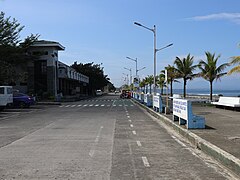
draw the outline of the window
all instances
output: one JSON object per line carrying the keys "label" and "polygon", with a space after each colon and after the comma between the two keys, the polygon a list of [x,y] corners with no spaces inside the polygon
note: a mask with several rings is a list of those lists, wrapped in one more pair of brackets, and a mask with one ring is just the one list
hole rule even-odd
{"label": "window", "polygon": [[41,70],[42,74],[46,74],[47,72],[47,62],[42,62],[41,65]]}
{"label": "window", "polygon": [[12,94],[12,88],[7,88],[7,94]]}
{"label": "window", "polygon": [[0,94],[4,94],[4,87],[0,87]]}

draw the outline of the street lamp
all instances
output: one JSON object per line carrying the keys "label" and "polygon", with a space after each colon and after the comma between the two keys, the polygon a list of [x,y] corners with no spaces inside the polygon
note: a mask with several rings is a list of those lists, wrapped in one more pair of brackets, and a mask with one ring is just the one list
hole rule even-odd
{"label": "street lamp", "polygon": [[134,22],[135,25],[142,27],[153,32],[154,36],[154,85],[153,90],[155,95],[156,93],[156,77],[155,79],[156,73],[156,27],[154,24],[153,29],[147,27],[137,22]]}
{"label": "street lamp", "polygon": [[153,74],[154,78],[153,88],[154,96],[156,93],[156,52],[157,52],[168,47],[172,46],[174,44],[170,44],[162,48],[158,49],[156,47],[156,26],[154,25],[152,29],[145,26],[137,22],[134,22],[135,25],[142,27],[153,32],[154,36],[154,76]]}
{"label": "street lamp", "polygon": [[139,69],[138,68],[137,72],[142,70],[146,68],[147,67],[144,67]]}
{"label": "street lamp", "polygon": [[123,68],[129,71],[130,71],[130,86],[132,82],[132,72],[130,67],[130,69],[125,67]]}
{"label": "street lamp", "polygon": [[127,77],[126,84],[128,85],[129,84],[129,80],[128,75],[129,74],[121,73]]}
{"label": "street lamp", "polygon": [[129,57],[125,57],[128,59],[136,62],[136,79],[137,77],[137,71],[138,73],[137,68],[137,58],[135,59]]}

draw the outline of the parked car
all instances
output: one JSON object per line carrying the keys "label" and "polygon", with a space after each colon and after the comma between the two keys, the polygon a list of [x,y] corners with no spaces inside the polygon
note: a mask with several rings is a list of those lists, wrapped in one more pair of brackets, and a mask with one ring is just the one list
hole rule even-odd
{"label": "parked car", "polygon": [[120,98],[125,98],[130,99],[131,97],[131,92],[127,90],[122,90],[120,96]]}
{"label": "parked car", "polygon": [[35,98],[22,93],[16,92],[18,93],[14,93],[13,96],[13,104],[14,106],[23,108],[26,107],[31,107],[29,106],[35,104]]}
{"label": "parked car", "polygon": [[0,86],[0,110],[4,109],[7,106],[12,106],[10,105],[14,102],[13,101],[12,86]]}
{"label": "parked car", "polygon": [[97,90],[96,93],[97,96],[99,96],[103,95],[103,92],[101,90]]}

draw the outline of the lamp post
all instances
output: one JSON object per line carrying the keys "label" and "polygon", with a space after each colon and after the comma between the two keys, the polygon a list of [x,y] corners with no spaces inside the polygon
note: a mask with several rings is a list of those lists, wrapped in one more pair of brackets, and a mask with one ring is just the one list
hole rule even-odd
{"label": "lamp post", "polygon": [[132,82],[132,72],[130,67],[130,69],[125,67],[123,68],[127,70],[130,72],[130,86]]}
{"label": "lamp post", "polygon": [[137,68],[137,58],[135,59],[129,57],[125,57],[130,60],[135,61],[136,65],[136,79],[137,77],[137,71],[138,73]]}
{"label": "lamp post", "polygon": [[142,27],[153,32],[154,38],[154,76],[153,74],[154,78],[153,88],[154,96],[156,93],[156,52],[157,52],[168,47],[172,46],[174,44],[170,44],[162,48],[158,49],[156,47],[156,26],[154,25],[152,29],[145,26],[137,22],[134,22],[135,25]]}
{"label": "lamp post", "polygon": [[128,74],[122,73],[124,75],[128,78],[126,79],[125,77],[126,81],[127,86],[129,83],[129,81]]}

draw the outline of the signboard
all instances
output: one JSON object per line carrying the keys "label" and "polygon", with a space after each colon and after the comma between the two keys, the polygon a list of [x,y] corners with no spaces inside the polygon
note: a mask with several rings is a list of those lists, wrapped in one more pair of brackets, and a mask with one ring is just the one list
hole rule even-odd
{"label": "signboard", "polygon": [[159,107],[160,105],[160,96],[153,96],[153,107],[161,108]]}
{"label": "signboard", "polygon": [[173,115],[175,115],[183,119],[188,120],[188,101],[183,99],[173,99]]}
{"label": "signboard", "polygon": [[135,88],[138,88],[139,86],[139,79],[140,78],[136,77],[133,79],[133,84]]}

